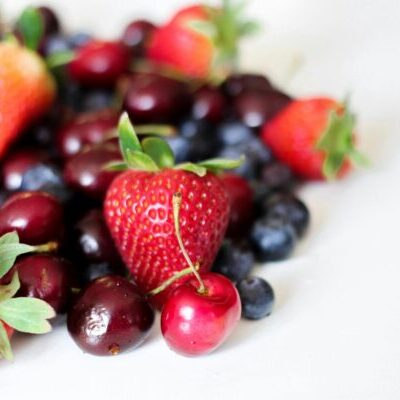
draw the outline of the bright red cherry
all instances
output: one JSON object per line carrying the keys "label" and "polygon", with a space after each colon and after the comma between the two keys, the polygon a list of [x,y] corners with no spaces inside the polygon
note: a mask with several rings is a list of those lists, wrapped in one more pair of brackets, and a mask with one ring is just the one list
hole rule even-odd
{"label": "bright red cherry", "polygon": [[41,192],[20,192],[10,197],[3,205],[0,209],[0,236],[8,232],[17,231],[21,242],[26,244],[37,245],[46,243],[52,241],[59,241],[63,235],[63,211],[60,202],[53,196],[47,193]]}
{"label": "bright red cherry", "polygon": [[199,293],[200,284],[196,278],[192,278],[174,290],[163,307],[161,315],[161,328],[164,338],[171,349],[185,356],[195,356],[210,353],[221,345],[233,331],[239,321],[241,313],[241,305],[239,295],[235,286],[227,277],[214,273],[209,273],[201,275],[206,289],[205,293]]}
{"label": "bright red cherry", "polygon": [[118,114],[110,110],[102,110],[104,111],[90,112],[81,114],[77,117],[62,127],[57,134],[57,143],[59,153],[65,158],[70,157],[80,152],[86,145],[99,143],[104,141],[107,135],[117,126],[119,117]]}
{"label": "bright red cherry", "polygon": [[92,40],[82,46],[78,49],[75,57],[69,65],[69,71],[71,78],[85,86],[104,87],[109,87],[114,85],[119,77],[127,70],[129,63],[129,53],[127,49],[122,43],[107,41]]}

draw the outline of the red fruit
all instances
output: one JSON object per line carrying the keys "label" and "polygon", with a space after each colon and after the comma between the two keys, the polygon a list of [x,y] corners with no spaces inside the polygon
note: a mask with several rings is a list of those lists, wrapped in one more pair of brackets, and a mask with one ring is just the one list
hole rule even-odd
{"label": "red fruit", "polygon": [[154,24],[146,20],[135,20],[130,23],[125,29],[121,38],[123,43],[132,50],[132,55],[138,57],[143,57],[144,54],[147,47],[148,42],[156,27]]}
{"label": "red fruit", "polygon": [[2,323],[7,333],[9,339],[13,335],[14,331],[14,329],[12,328],[4,322],[0,321],[0,323]]}
{"label": "red fruit", "polygon": [[175,289],[166,302],[161,314],[161,328],[164,338],[171,349],[185,356],[195,356],[210,353],[221,345],[233,331],[239,321],[241,313],[241,305],[239,295],[233,283],[227,278],[221,275],[213,273],[202,274],[202,279],[206,288],[206,293],[199,293],[199,281],[194,277]]}
{"label": "red fruit", "polygon": [[230,199],[230,215],[227,235],[235,237],[246,234],[246,231],[250,226],[253,220],[254,215],[253,208],[253,203],[254,193],[247,180],[240,176],[232,173],[225,173],[220,176]]}
{"label": "red fruit", "polygon": [[[172,195],[179,191],[182,196],[182,207],[180,215],[181,235],[188,253],[193,262],[200,262],[200,271],[206,272],[210,269],[226,230],[229,216],[229,199],[219,179],[212,174],[200,177],[190,172],[179,170],[167,169],[156,173],[128,171],[115,178],[109,189],[105,201],[105,217],[110,230],[124,261],[142,292],[146,293],[157,287],[175,272],[183,269],[187,266],[175,236],[172,207]],[[153,299],[159,307],[177,283]]]}
{"label": "red fruit", "polygon": [[113,86],[122,73],[125,72],[129,64],[129,53],[123,44],[117,42],[93,40],[79,47],[75,57],[69,65],[69,73],[74,80],[86,86],[105,87]]}
{"label": "red fruit", "polygon": [[169,23],[173,25],[179,25],[183,26],[193,20],[207,20],[210,18],[210,14],[214,8],[212,8],[203,4],[197,4],[190,6],[186,7],[178,11],[172,18]]}
{"label": "red fruit", "polygon": [[264,142],[273,152],[278,159],[288,165],[296,175],[308,179],[329,179],[346,174],[350,168],[350,160],[358,162],[362,161],[362,157],[354,148],[353,132],[354,118],[343,104],[329,98],[313,98],[293,101],[262,128],[262,138]]}
{"label": "red fruit", "polygon": [[224,96],[218,88],[210,86],[204,86],[196,91],[193,95],[193,101],[192,114],[195,119],[207,120],[212,123],[216,123],[220,122],[223,118],[226,110],[227,104]]}
{"label": "red fruit", "polygon": [[55,85],[52,76],[49,74],[43,61],[37,54],[21,46],[3,41],[0,45],[0,130],[0,160],[5,153],[10,145],[28,125],[41,116],[50,108],[55,96]]}

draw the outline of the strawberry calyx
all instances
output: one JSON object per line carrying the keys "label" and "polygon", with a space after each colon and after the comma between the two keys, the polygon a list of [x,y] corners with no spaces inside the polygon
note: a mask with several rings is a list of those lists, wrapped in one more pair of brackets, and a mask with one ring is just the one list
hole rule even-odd
{"label": "strawberry calyx", "polygon": [[355,115],[349,109],[346,102],[337,110],[332,110],[329,114],[327,126],[316,145],[316,149],[325,153],[325,155],[322,172],[325,178],[329,180],[335,179],[340,171],[346,159],[350,159],[354,163],[358,165],[367,165],[367,160],[355,147],[353,134],[355,122]]}
{"label": "strawberry calyx", "polygon": [[[20,283],[17,272],[15,272],[10,282],[5,285],[0,285],[0,357],[11,361],[13,358],[8,332],[6,327],[9,327],[17,331],[34,334],[43,334],[51,331],[51,326],[47,320],[56,316],[54,309],[48,304],[42,300],[34,298],[22,297],[14,297],[17,293],[20,287]],[[16,259],[20,255],[37,251],[53,250],[53,243],[39,246],[31,246],[19,242],[19,238],[17,232],[9,232],[0,237],[0,279],[4,277],[10,270],[14,264]]]}
{"label": "strawberry calyx", "polygon": [[123,171],[129,169],[153,172],[157,172],[164,169],[170,168],[183,170],[194,173],[201,177],[205,176],[209,170],[209,172],[217,173],[225,169],[234,169],[240,166],[244,161],[244,157],[235,160],[231,159],[215,158],[197,162],[199,163],[186,162],[175,165],[175,158],[172,150],[166,141],[158,137],[147,137],[140,142],[134,128],[126,112],[121,115],[118,127],[119,142],[123,161],[112,162],[107,164],[105,168],[112,171]]}

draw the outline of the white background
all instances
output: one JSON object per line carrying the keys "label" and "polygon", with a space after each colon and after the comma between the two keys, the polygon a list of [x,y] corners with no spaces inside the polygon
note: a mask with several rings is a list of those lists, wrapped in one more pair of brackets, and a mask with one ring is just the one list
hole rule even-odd
{"label": "white background", "polygon": [[[256,272],[268,279],[276,289],[277,303],[272,316],[260,322],[242,322],[233,336],[221,349],[209,356],[196,359],[183,358],[168,350],[155,326],[151,338],[138,350],[113,358],[98,358],[83,354],[74,344],[63,326],[57,327],[53,333],[43,337],[15,338],[15,363],[0,362],[0,398],[73,399],[88,397],[92,399],[232,399],[259,398],[275,400],[292,399],[398,400],[400,396],[400,280],[399,244],[400,158],[400,111],[400,12],[397,0],[254,0],[249,8],[250,14],[265,22],[265,30],[259,37],[244,44],[242,64],[247,68],[264,71],[295,95],[329,94],[342,98],[350,92],[353,108],[359,114],[358,129],[361,147],[373,162],[369,169],[355,172],[344,181],[333,184],[308,184],[301,192],[311,209],[313,220],[310,232],[291,259],[259,268]],[[130,18],[147,16],[159,21],[165,19],[169,12],[187,1],[103,0],[48,0],[61,11],[66,27],[95,29],[109,37],[117,36]],[[3,12],[13,16],[28,0],[4,0]],[[296,65],[301,67],[293,74]]]}

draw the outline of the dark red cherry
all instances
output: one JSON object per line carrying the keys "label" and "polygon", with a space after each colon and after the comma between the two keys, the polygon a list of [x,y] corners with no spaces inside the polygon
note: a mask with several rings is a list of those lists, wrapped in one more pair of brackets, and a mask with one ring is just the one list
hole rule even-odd
{"label": "dark red cherry", "polygon": [[26,256],[15,264],[15,269],[18,273],[21,286],[17,294],[24,297],[33,297],[38,298],[47,302],[54,308],[56,312],[63,312],[68,302],[70,293],[72,266],[68,261],[54,256],[39,254]]}
{"label": "dark red cherry", "polygon": [[271,84],[268,79],[264,76],[259,74],[247,73],[237,73],[229,76],[222,84],[222,89],[225,94],[229,97],[235,97],[239,95],[245,91],[269,91],[273,89]]}
{"label": "dark red cherry", "polygon": [[42,19],[43,23],[44,33],[46,36],[50,34],[58,33],[60,29],[60,25],[59,20],[56,14],[53,9],[50,8],[45,6],[41,6],[37,9]]}
{"label": "dark red cherry", "polygon": [[154,24],[146,20],[135,20],[128,24],[124,31],[122,35],[122,41],[127,47],[131,48],[134,56],[138,57],[142,57],[145,55],[146,47],[149,39],[156,28]]}
{"label": "dark red cherry", "polygon": [[24,150],[20,150],[10,154],[3,163],[1,171],[2,177],[3,187],[7,190],[12,191],[19,190],[21,186],[22,180],[24,173],[33,167],[38,165],[47,160],[48,156],[43,152],[39,150],[25,149]]}
{"label": "dark red cherry", "polygon": [[154,321],[154,311],[140,294],[135,284],[119,276],[110,275],[95,280],[84,289],[68,314],[67,324],[69,333],[78,346],[84,351],[94,355],[116,355],[126,350],[139,346],[146,338]]}
{"label": "dark red cherry", "polygon": [[224,116],[226,106],[227,106],[225,97],[217,87],[206,86],[199,89],[194,93],[193,98],[192,114],[194,119],[204,119],[208,121],[214,123],[220,122]]}
{"label": "dark red cherry", "polygon": [[75,57],[68,66],[69,74],[73,80],[85,86],[98,87],[109,87],[114,85],[119,77],[127,70],[129,63],[129,54],[126,47],[122,44],[118,42],[92,40],[79,47]]}
{"label": "dark red cherry", "polygon": [[104,110],[95,112],[85,113],[79,115],[60,129],[57,134],[57,144],[60,155],[66,158],[70,157],[80,152],[87,145],[103,142],[108,134],[117,126],[119,117],[118,114],[110,110]]}
{"label": "dark red cherry", "polygon": [[233,104],[234,110],[237,116],[243,123],[251,128],[257,129],[263,126],[263,124],[273,117],[291,101],[291,98],[285,94],[274,90],[272,91],[245,91],[236,97]]}
{"label": "dark red cherry", "polygon": [[64,178],[66,183],[71,187],[93,198],[102,199],[112,181],[120,172],[110,171],[104,168],[106,164],[112,161],[116,161],[121,160],[121,154],[118,146],[112,143],[108,143],[89,148],[69,159],[65,165],[64,170]]}
{"label": "dark red cherry", "polygon": [[190,97],[186,85],[182,82],[163,76],[152,74],[139,73],[132,76],[125,89],[124,102],[124,107],[132,119],[134,123],[169,123],[174,122],[182,116],[190,107]]}
{"label": "dark red cherry", "polygon": [[63,234],[63,211],[60,202],[53,196],[47,193],[41,192],[20,192],[10,197],[3,205],[0,209],[0,236],[8,232],[17,231],[21,242],[33,245],[43,244],[52,241],[59,241]]}

